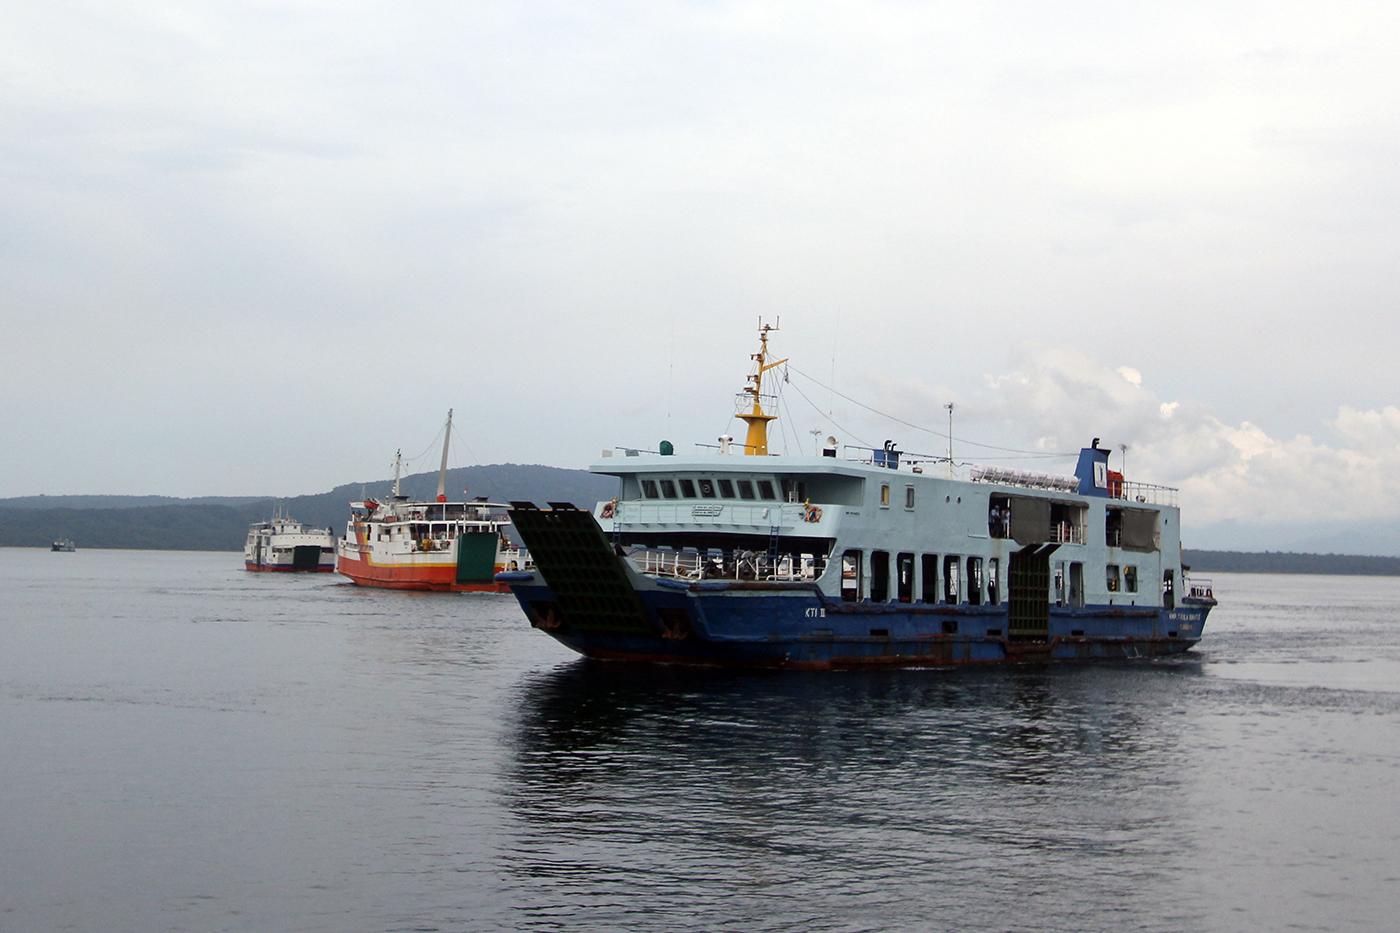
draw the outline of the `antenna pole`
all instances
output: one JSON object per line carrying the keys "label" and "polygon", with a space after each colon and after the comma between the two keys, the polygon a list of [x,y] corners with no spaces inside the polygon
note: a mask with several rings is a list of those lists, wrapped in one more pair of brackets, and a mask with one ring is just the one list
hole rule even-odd
{"label": "antenna pole", "polygon": [[948,412],[949,423],[948,438],[948,468],[949,478],[954,478],[953,455],[953,412],[955,407],[955,403],[949,403],[944,406]]}
{"label": "antenna pole", "polygon": [[447,466],[449,445],[451,436],[453,411],[449,408],[445,431],[444,443],[440,467],[436,498],[436,502],[446,502],[445,481]]}
{"label": "antenna pole", "polygon": [[744,448],[744,454],[766,456],[768,452],[766,428],[769,421],[774,420],[777,416],[764,413],[760,405],[762,378],[765,372],[787,362],[787,358],[771,363],[767,362],[767,345],[768,333],[779,329],[778,324],[764,326],[760,317],[760,353],[750,355],[757,363],[756,372],[748,378],[752,385],[745,387],[741,394],[752,396],[752,411],[736,416],[748,423],[748,431]]}
{"label": "antenna pole", "polygon": [[396,453],[394,482],[393,491],[393,495],[395,499],[400,497],[401,452],[400,449]]}

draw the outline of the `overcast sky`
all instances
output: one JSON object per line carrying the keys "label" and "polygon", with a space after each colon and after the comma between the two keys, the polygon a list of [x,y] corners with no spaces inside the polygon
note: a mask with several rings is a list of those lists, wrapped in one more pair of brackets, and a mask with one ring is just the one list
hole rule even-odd
{"label": "overcast sky", "polygon": [[[782,402],[789,449],[812,444],[811,430],[938,453],[950,400],[958,438],[1024,449],[1071,452],[1096,436],[1127,454],[1135,478],[1181,486],[1188,524],[1400,519],[1400,346],[1396,246],[1400,241],[1400,7],[1377,3],[701,3],[11,2],[0,6],[0,496],[82,493],[292,495],[385,476],[396,449],[422,454],[451,406],[468,442],[453,464],[511,461],[582,467],[612,445],[653,447],[665,436],[684,453],[728,430],[760,316],[782,319],[772,346],[795,365]],[[829,391],[837,391],[931,431],[884,422]],[[1024,461],[1060,473],[1073,462]],[[993,452],[958,444],[960,460]]]}

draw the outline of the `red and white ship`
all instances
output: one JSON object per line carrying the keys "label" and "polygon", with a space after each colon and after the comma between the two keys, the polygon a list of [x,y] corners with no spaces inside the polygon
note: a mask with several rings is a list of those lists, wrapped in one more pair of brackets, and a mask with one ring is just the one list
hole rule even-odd
{"label": "red and white ship", "polygon": [[319,528],[293,521],[278,507],[270,521],[257,523],[251,526],[245,545],[245,569],[252,571],[304,572],[331,572],[335,569],[336,545],[333,530]]}
{"label": "red and white ship", "polygon": [[508,587],[493,580],[497,572],[534,568],[527,551],[510,540],[506,532],[510,524],[505,505],[480,499],[467,502],[447,502],[445,492],[446,470],[452,415],[449,410],[436,498],[433,502],[412,501],[400,493],[401,457],[396,457],[393,495],[385,504],[372,499],[350,503],[352,514],[345,537],[338,542],[336,570],[357,584],[407,590],[507,592]]}

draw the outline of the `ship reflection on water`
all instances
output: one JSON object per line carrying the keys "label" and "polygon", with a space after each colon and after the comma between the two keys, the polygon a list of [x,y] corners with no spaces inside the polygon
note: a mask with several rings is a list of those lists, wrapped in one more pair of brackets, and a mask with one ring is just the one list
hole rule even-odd
{"label": "ship reflection on water", "polygon": [[[1181,678],[1198,678],[1199,664],[1189,660],[1143,665],[1031,666],[999,669],[749,673],[578,662],[532,678],[520,689],[512,763],[504,783],[520,830],[508,861],[515,876],[554,893],[533,916],[624,921],[656,885],[681,886],[711,929],[717,918],[770,918],[748,929],[823,928],[874,928],[909,917],[909,898],[919,899],[928,918],[976,908],[962,928],[1004,929],[1033,891],[1038,916],[1074,925],[1117,903],[1149,897],[1158,884],[1164,905],[1170,902],[1170,880],[1186,870],[1193,846],[1189,821],[1178,821],[1180,710],[1171,708]],[[1190,930],[1194,919],[1174,906],[1161,915]]]}

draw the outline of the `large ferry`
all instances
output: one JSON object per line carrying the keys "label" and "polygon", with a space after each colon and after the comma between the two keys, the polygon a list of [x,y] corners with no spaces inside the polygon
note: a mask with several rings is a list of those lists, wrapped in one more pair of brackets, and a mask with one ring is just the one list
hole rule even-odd
{"label": "large ferry", "polygon": [[436,498],[433,502],[411,501],[400,492],[401,457],[396,457],[393,491],[388,501],[382,503],[372,498],[350,503],[352,514],[345,537],[339,542],[336,569],[356,584],[406,590],[506,592],[507,585],[495,580],[496,573],[532,569],[529,553],[509,539],[507,505],[478,499],[470,502],[448,502],[445,492],[447,458],[452,428],[452,414],[449,410]]}
{"label": "large ferry", "polygon": [[1139,658],[1182,653],[1197,642],[1214,599],[1208,580],[1187,581],[1181,562],[1177,489],[1128,481],[1109,467],[1109,451],[1095,442],[1080,452],[1074,477],[955,464],[951,457],[908,457],[891,443],[878,450],[840,446],[831,438],[821,456],[773,456],[768,449],[763,375],[786,360],[768,362],[768,326],[761,326],[757,365],[739,399],[748,434],[742,446],[724,436],[717,454],[677,457],[665,441],[656,454],[631,451],[593,463],[590,471],[619,478],[619,496],[588,511],[566,503],[511,503],[510,516],[538,565],[532,570],[501,573],[532,624],[587,657],[662,662],[812,668],[881,664],[945,664],[1087,658]]}
{"label": "large ferry", "polygon": [[335,538],[333,530],[319,528],[291,520],[280,508],[275,508],[272,520],[251,525],[245,544],[245,569],[252,571],[303,572],[332,572],[335,568]]}

